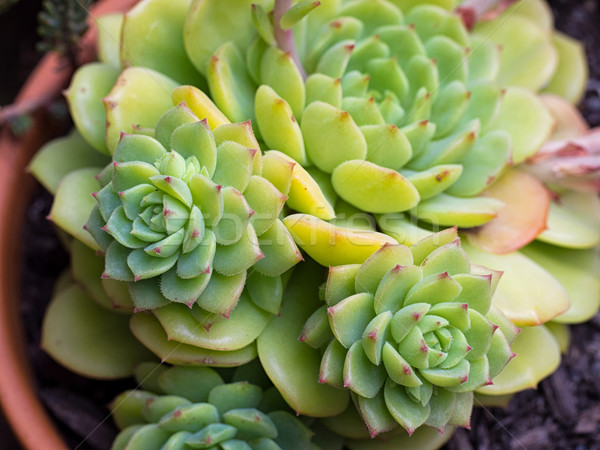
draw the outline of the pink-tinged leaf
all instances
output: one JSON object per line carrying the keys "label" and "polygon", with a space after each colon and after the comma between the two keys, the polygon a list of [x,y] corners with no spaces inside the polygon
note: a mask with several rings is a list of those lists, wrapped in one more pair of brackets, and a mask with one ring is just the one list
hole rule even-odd
{"label": "pink-tinged leaf", "polygon": [[553,141],[574,138],[585,134],[589,130],[589,126],[577,108],[563,98],[553,94],[548,93],[540,95],[540,99],[556,121],[556,124],[548,143]]}
{"label": "pink-tinged leaf", "polygon": [[476,23],[481,20],[491,20],[497,17],[501,14],[513,3],[518,0],[465,0],[456,10],[456,12],[459,16],[467,29],[471,30]]}
{"label": "pink-tinged leaf", "polygon": [[547,183],[557,184],[580,192],[600,192],[600,128],[594,128],[582,136],[549,142],[544,145],[537,153],[527,160],[526,169],[541,180]]}
{"label": "pink-tinged leaf", "polygon": [[482,249],[493,253],[504,254],[517,250],[532,241],[545,229],[550,203],[550,193],[539,180],[523,171],[511,170],[503,175],[491,188],[484,192],[484,195],[504,201],[505,205],[496,218],[468,234],[470,242]]}

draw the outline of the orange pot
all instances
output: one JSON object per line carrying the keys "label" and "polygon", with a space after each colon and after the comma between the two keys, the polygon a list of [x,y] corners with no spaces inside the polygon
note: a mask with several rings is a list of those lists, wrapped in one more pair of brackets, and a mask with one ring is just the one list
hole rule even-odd
{"label": "orange pot", "polygon": [[[0,402],[7,418],[23,446],[28,449],[40,449],[51,450],[67,448],[58,433],[37,396],[32,379],[18,306],[19,299],[21,244],[19,238],[24,220],[26,206],[34,183],[30,176],[24,173],[30,158],[45,142],[56,134],[49,120],[40,113],[35,113],[33,124],[24,136],[16,139],[7,128],[0,132]],[[25,105],[57,97],[68,84],[72,71],[56,54],[48,54],[34,70],[17,97],[15,105]],[[96,4],[90,11],[90,29],[82,39],[80,47],[80,63],[93,60],[97,31],[92,19],[98,15],[116,11],[124,11],[134,4],[136,0],[105,0]]]}

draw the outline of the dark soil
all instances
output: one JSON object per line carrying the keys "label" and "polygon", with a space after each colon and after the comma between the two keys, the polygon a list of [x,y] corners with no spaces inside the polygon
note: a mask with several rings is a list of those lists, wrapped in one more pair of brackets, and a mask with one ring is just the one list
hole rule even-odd
{"label": "dark soil", "polygon": [[[472,431],[459,429],[445,448],[450,450],[489,449],[600,449],[600,314],[591,321],[572,327],[572,342],[570,350],[558,371],[540,384],[539,391],[532,390],[520,393],[513,398],[507,409],[493,408],[476,408],[472,418]],[[29,208],[23,235],[26,243],[23,265],[23,293],[22,312],[29,344],[29,351],[36,375],[40,397],[54,418],[70,448],[89,449],[107,449],[116,431],[110,419],[104,420],[107,414],[106,404],[119,392],[128,387],[128,381],[116,382],[96,382],[73,374],[52,361],[39,347],[41,322],[56,278],[66,266],[68,258],[55,236],[51,226],[45,219],[51,203],[51,197],[39,188]],[[588,121],[595,126],[600,125],[600,7],[597,0],[551,0],[559,29],[585,42],[590,64],[591,77],[585,99],[581,106]],[[16,76],[35,61],[30,45],[24,55],[20,54]],[[17,448],[7,442],[0,426],[1,448]]]}

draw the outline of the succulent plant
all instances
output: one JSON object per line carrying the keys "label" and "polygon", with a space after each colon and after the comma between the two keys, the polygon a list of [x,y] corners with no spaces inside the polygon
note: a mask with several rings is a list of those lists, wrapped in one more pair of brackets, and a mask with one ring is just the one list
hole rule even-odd
{"label": "succulent plant", "polygon": [[157,366],[153,362],[139,365],[137,372],[149,375],[140,381],[144,389],[150,384],[153,392],[145,390],[126,391],[118,396],[112,403],[113,416],[117,424],[122,430],[113,444],[112,449],[125,449],[175,448],[256,449],[274,449],[309,448],[312,433],[301,421],[285,410],[273,410],[278,406],[276,396],[264,397],[262,388],[243,380],[226,384],[217,372],[208,368],[171,367]]}
{"label": "succulent plant", "polygon": [[[186,304],[190,307],[196,303],[207,311],[228,316],[235,307],[246,282],[247,270],[252,267],[267,276],[278,276],[299,261],[299,254],[292,240],[277,236],[286,231],[277,218],[287,198],[262,176],[262,158],[252,134],[243,124],[220,127],[211,132],[206,120],[201,121],[182,103],[159,118],[153,137],[146,135],[123,135],[115,149],[110,173],[102,176],[108,182],[93,196],[99,205],[94,209],[86,226],[106,254],[104,278],[128,282],[134,305],[138,309],[152,309],[166,305],[169,301]],[[263,240],[262,246],[269,255],[266,259],[258,239],[272,228],[268,242]],[[234,140],[237,132],[245,139],[241,142]]]}
{"label": "succulent plant", "polygon": [[[351,390],[356,396],[357,406],[372,436],[390,429],[400,423],[410,434],[423,423],[442,430],[448,424],[468,425],[472,403],[472,391],[490,383],[513,356],[510,346],[517,334],[515,327],[496,309],[491,307],[494,279],[491,273],[486,274],[472,270],[467,256],[461,248],[455,229],[448,229],[409,247],[402,245],[385,245],[362,264],[331,267],[324,291],[326,304],[309,317],[300,339],[317,349],[326,344],[320,368],[320,382]],[[332,332],[334,338],[327,343]]]}
{"label": "succulent plant", "polygon": [[[96,108],[103,91],[91,88],[100,77],[103,83],[115,78],[113,71],[96,63],[82,68],[69,90],[72,109],[81,113],[84,120],[77,122],[84,139],[76,133],[44,149],[30,168],[56,196],[50,216],[51,220],[76,239],[70,243],[74,278],[100,306],[121,312],[151,310],[153,314],[136,314],[130,319],[132,332],[143,344],[166,361],[174,363],[217,366],[237,366],[256,357],[255,339],[263,330],[272,314],[278,314],[286,277],[279,276],[303,258],[278,216],[287,198],[302,199],[305,184],[316,184],[305,171],[298,174],[292,163],[273,154],[262,155],[248,123],[231,124],[202,92],[191,86],[181,86],[165,93],[171,82],[159,73],[139,68],[126,69],[118,77],[118,82],[105,101],[110,107],[109,119],[112,124],[138,123],[133,128],[129,125],[110,151],[105,137],[93,126],[99,118]],[[133,105],[122,99],[150,94],[154,104]],[[186,228],[194,249],[184,249],[177,234],[185,236]],[[70,347],[53,346],[51,353],[61,360]],[[93,151],[90,146],[111,153],[111,162],[102,169],[109,157]],[[177,270],[188,270],[186,279],[178,275]],[[167,228],[164,205],[170,213]],[[200,122],[192,109],[206,119]],[[206,241],[198,242],[201,232]],[[135,214],[145,214],[145,220]]]}
{"label": "succulent plant", "polygon": [[[135,338],[172,368],[143,363],[134,370],[144,391],[127,391],[111,405],[121,431],[114,448],[204,448],[310,448],[321,444],[311,440],[307,424],[321,436],[339,433],[325,448],[380,448],[441,445],[454,426],[468,426],[475,393],[499,396],[531,387],[557,368],[562,324],[588,319],[600,306],[596,273],[599,218],[588,220],[599,203],[595,195],[572,192],[572,188],[596,186],[595,158],[597,133],[590,133],[564,104],[536,95],[542,89],[574,102],[581,94],[582,59],[576,44],[555,35],[542,0],[491,12],[488,22],[469,22],[482,16],[481,2],[442,0],[424,2],[373,0],[286,1],[187,0],[174,7],[168,0],[142,0],[130,12],[100,18],[99,61],[78,69],[66,94],[78,133],[48,146],[32,164],[32,170],[56,196],[50,218],[71,236],[72,278],[79,286],[56,292],[44,344],[56,359],[91,376],[121,377],[131,373],[131,365],[146,357]],[[90,333],[107,333],[93,315],[119,324],[119,338],[127,341],[124,360],[104,372],[101,364],[86,373],[86,326],[61,332],[61,315],[72,318],[84,311]],[[230,384],[223,383],[231,372],[188,366],[241,367]],[[264,370],[269,391],[247,383]],[[300,421],[284,410],[283,400],[297,414],[321,419]],[[563,158],[575,146],[586,151],[574,161]],[[505,19],[507,28],[490,37],[488,32]],[[310,256],[290,271],[302,258],[298,245]],[[58,344],[80,338],[84,345]]]}
{"label": "succulent plant", "polygon": [[[259,35],[251,45],[241,45],[245,56],[230,42],[222,43],[205,64],[204,50],[188,46],[188,52],[199,71],[205,73],[215,102],[233,121],[255,117],[257,127],[267,146],[280,150],[305,166],[313,165],[310,171],[337,197],[362,211],[378,214],[409,212],[419,219],[445,226],[473,227],[491,220],[504,205],[493,198],[472,198],[483,191],[508,165],[521,162],[536,151],[551,131],[552,119],[532,92],[496,82],[500,55],[497,48],[478,36],[469,34],[458,16],[438,6],[427,4],[401,7],[385,0],[364,0],[348,2],[326,2],[311,12],[309,7],[290,9],[283,18],[275,6],[273,24],[255,19]],[[300,60],[309,77],[305,80],[292,55],[276,36],[292,28]],[[210,11],[190,15],[185,29],[191,30],[206,26],[211,19]],[[521,110],[531,121],[528,130],[512,113]],[[235,74],[224,69],[236,67]],[[307,13],[302,22],[295,22]],[[185,36],[194,40],[194,33]]]}

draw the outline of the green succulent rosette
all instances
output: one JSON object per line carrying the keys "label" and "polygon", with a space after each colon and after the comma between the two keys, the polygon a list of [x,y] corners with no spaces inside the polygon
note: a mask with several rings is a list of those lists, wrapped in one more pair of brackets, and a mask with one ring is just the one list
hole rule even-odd
{"label": "green succulent rosette", "polygon": [[[72,109],[89,112],[80,123],[82,131],[48,144],[33,161],[31,169],[55,196],[49,218],[66,233],[61,234],[71,254],[73,279],[84,289],[87,299],[127,321],[133,336],[160,358],[170,363],[225,367],[238,366],[256,358],[256,340],[274,313],[278,315],[287,276],[282,276],[303,257],[279,217],[287,196],[313,180],[305,171],[300,180],[293,176],[295,164],[271,154],[263,157],[249,123],[230,123],[201,91],[191,86],[178,86],[156,71],[138,67],[128,68],[112,80],[104,78],[102,65],[95,64],[82,67],[69,90]],[[85,354],[85,346],[48,345],[51,355],[79,372],[81,365],[71,363]],[[94,151],[89,135],[105,141],[119,125],[124,130],[106,156]],[[49,321],[48,336],[65,336],[58,321]],[[59,302],[76,317],[76,304],[71,298]],[[88,322],[90,334],[103,329],[99,319]],[[92,89],[99,77],[104,80],[106,92]],[[104,96],[107,112],[99,115],[96,106]],[[104,371],[93,368],[88,375],[104,377]],[[97,123],[106,123],[106,138],[97,128]],[[155,103],[143,103],[149,95]]]}
{"label": "green succulent rosette", "polygon": [[226,450],[237,449],[273,449],[310,448],[312,433],[302,422],[287,411],[278,409],[278,402],[276,393],[245,381],[226,383],[216,371],[208,368],[166,367],[149,363],[139,365],[137,372],[146,376],[141,382],[144,390],[127,391],[116,397],[111,406],[115,422],[122,430],[113,443],[112,449],[134,449],[146,450],[152,448],[186,449],[193,448],[210,448]]}
{"label": "green succulent rosette", "polygon": [[[94,194],[97,203],[86,226],[105,253],[104,278],[128,283],[134,306],[139,310],[157,308],[173,302],[186,304],[190,308],[195,304],[212,313],[228,316],[235,307],[246,283],[248,269],[253,268],[264,276],[277,277],[299,261],[300,255],[292,240],[285,238],[285,228],[277,218],[287,198],[262,176],[262,159],[259,151],[230,138],[227,127],[211,131],[206,120],[201,121],[183,104],[166,112],[159,120],[152,135],[123,135],[115,148],[112,164],[99,178],[104,187]],[[260,237],[270,233],[269,239],[261,246]]]}
{"label": "green succulent rosette", "polygon": [[410,434],[421,425],[425,424],[443,431],[447,424],[468,426],[475,390],[491,383],[515,354],[509,348],[519,331],[500,311],[490,305],[497,275],[480,267],[472,267],[457,238],[455,229],[449,229],[421,241],[410,248],[403,245],[385,245],[362,264],[331,267],[323,293],[326,304],[309,317],[299,339],[315,348],[324,349],[320,367],[319,382],[351,390],[357,408],[372,436],[391,430],[399,424]]}
{"label": "green succulent rosette", "polygon": [[[231,120],[254,119],[261,137],[269,148],[280,150],[309,169],[330,195],[331,204],[338,202],[337,211],[343,213],[340,200],[362,211],[382,215],[408,212],[420,220],[446,226],[474,227],[493,219],[504,204],[496,199],[477,197],[508,165],[521,162],[536,151],[552,129],[552,118],[532,92],[522,88],[509,88],[496,82],[501,60],[498,48],[466,30],[459,16],[436,5],[426,4],[403,8],[387,0],[327,1],[311,12],[305,1],[292,8],[272,26],[258,5],[254,10],[254,20],[259,35],[252,43],[222,42],[208,60],[188,42],[188,54],[198,69],[206,75],[213,100]],[[192,31],[208,24],[212,17],[209,10],[188,16],[186,27],[190,41],[196,36]],[[283,50],[278,36],[284,32],[293,33],[298,58],[308,75],[305,80],[292,52]],[[527,117],[527,124],[516,119],[515,110]]]}

